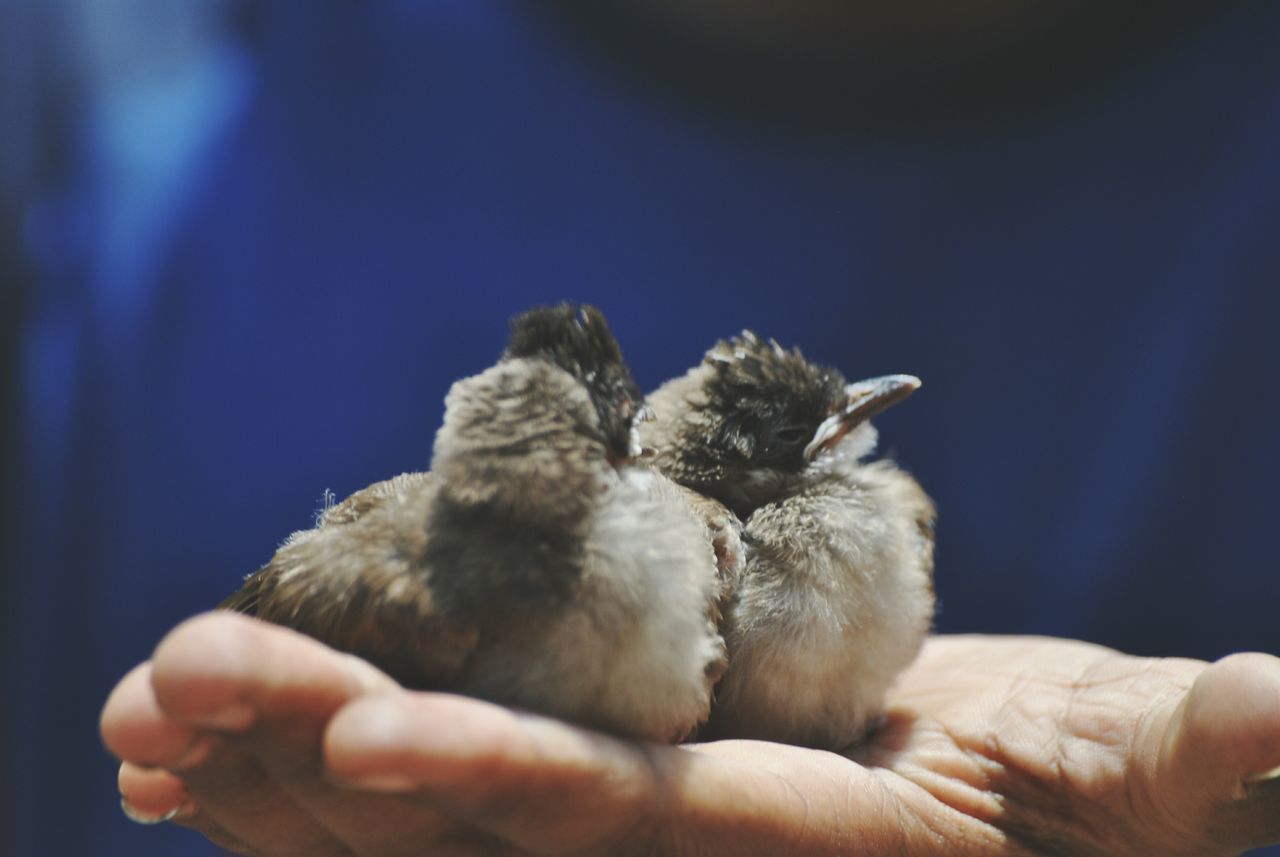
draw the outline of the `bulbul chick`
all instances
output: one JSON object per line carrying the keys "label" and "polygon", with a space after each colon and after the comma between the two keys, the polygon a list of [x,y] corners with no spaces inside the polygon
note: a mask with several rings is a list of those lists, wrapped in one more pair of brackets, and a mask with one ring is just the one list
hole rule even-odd
{"label": "bulbul chick", "polygon": [[648,398],[657,418],[639,427],[645,443],[658,448],[656,467],[676,481],[725,504],[744,521],[745,564],[722,628],[729,651],[729,669],[716,691],[716,704],[703,738],[749,737],[838,750],[860,740],[882,709],[885,693],[897,674],[916,657],[931,623],[935,599],[932,586],[934,505],[914,479],[888,461],[862,461],[875,448],[876,432],[867,419],[910,395],[921,383],[913,376],[897,375],[848,384],[840,374],[748,332],[717,344],[698,367],[663,386]]}
{"label": "bulbul chick", "polygon": [[449,690],[560,717],[625,736],[669,742],[688,736],[708,715],[712,688],[724,670],[724,645],[716,627],[725,586],[715,552],[725,547],[685,490],[632,459],[640,452],[634,427],[645,406],[603,317],[594,308],[563,306],[530,311],[514,320],[508,349],[497,366],[456,383],[447,396],[444,423],[436,437],[431,473],[409,473],[367,488],[322,515],[314,529],[294,534],[223,606],[286,625],[369,660],[409,687]]}

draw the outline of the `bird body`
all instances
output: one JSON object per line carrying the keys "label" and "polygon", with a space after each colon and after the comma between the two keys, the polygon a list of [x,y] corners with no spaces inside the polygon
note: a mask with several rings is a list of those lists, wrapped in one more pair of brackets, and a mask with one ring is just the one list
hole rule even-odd
{"label": "bird body", "polygon": [[712,688],[725,670],[725,648],[716,620],[723,587],[705,528],[677,487],[660,476],[635,467],[622,474],[601,499],[590,525],[581,577],[571,598],[526,627],[505,630],[475,654],[458,691],[555,715],[610,731],[669,743],[688,737],[709,715]]}
{"label": "bird body", "polygon": [[845,748],[859,740],[881,712],[884,696],[897,674],[915,659],[931,624],[934,601],[930,571],[931,540],[918,523],[932,517],[932,504],[912,479],[887,462],[875,462],[837,473],[787,500],[767,504],[753,514],[745,526],[746,565],[723,630],[732,665],[717,689],[717,705],[706,735],[764,738],[831,749]]}
{"label": "bird body", "polygon": [[662,386],[648,398],[656,420],[641,427],[646,442],[658,446],[657,467],[684,485],[722,500],[743,519],[744,566],[722,624],[730,665],[716,692],[716,703],[703,737],[757,738],[831,749],[843,748],[861,739],[880,712],[887,689],[918,652],[933,619],[933,504],[913,478],[888,461],[863,461],[874,450],[877,434],[866,418],[908,395],[920,382],[909,376],[891,376],[850,385],[837,372],[808,362],[799,354],[748,333],[712,348],[703,364]]}
{"label": "bird body", "polygon": [[594,310],[557,307],[516,318],[508,351],[496,366],[455,384],[447,397],[445,423],[437,434],[431,472],[407,474],[365,489],[322,515],[315,528],[295,535],[223,605],[296,629],[371,661],[408,686],[459,692],[560,717],[625,736],[668,742],[685,738],[708,716],[712,688],[724,670],[724,645],[717,626],[725,585],[716,554],[716,537],[687,491],[635,461],[634,425],[643,405],[604,321]]}
{"label": "bird body", "polygon": [[702,364],[651,395],[652,421],[602,317],[595,310],[562,306],[532,311],[514,319],[509,347],[496,365],[451,387],[429,472],[410,473],[370,486],[321,514],[314,528],[294,534],[223,606],[289,626],[369,661],[409,687],[458,692],[555,716],[628,737],[672,743],[690,736],[759,738],[837,750],[861,738],[882,708],[886,689],[919,650],[932,618],[932,504],[915,480],[888,461],[865,461],[877,438],[867,419],[920,386],[911,376],[886,376],[857,384],[751,333],[717,345]]}

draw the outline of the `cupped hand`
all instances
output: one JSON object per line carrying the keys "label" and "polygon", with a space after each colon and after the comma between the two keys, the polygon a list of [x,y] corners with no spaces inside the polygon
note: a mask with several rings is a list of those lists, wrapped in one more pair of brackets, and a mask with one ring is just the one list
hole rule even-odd
{"label": "cupped hand", "polygon": [[1280,660],[1264,655],[1238,655],[1219,662],[1137,659],[1084,643],[1034,638],[934,637],[892,694],[885,724],[868,745],[844,755],[753,741],[662,747],[625,742],[540,717],[453,695],[404,691],[371,666],[290,631],[225,612],[188,620],[162,642],[152,659],[121,679],[102,713],[102,733],[109,748],[121,759],[120,790],[133,817],[186,824],[228,850],[265,857],[345,855],[631,854],[1056,855],[1230,855],[1280,838]]}

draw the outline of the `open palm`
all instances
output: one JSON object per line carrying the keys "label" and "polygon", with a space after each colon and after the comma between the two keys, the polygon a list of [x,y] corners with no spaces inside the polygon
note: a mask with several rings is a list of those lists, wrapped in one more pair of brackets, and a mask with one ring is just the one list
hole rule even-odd
{"label": "open palm", "polygon": [[367,665],[291,632],[237,616],[217,614],[195,618],[169,634],[152,659],[124,678],[103,710],[103,735],[122,760],[121,789],[136,815],[173,818],[233,850],[255,855],[562,854],[1125,855],[1227,855],[1280,839],[1280,783],[1267,775],[1280,765],[1280,660],[1262,655],[1235,656],[1212,666],[1199,661],[1138,659],[1079,642],[1028,638],[944,637],[934,638],[892,694],[885,724],[868,745],[843,755],[754,741],[728,741],[674,748],[634,744],[458,696],[406,692]]}

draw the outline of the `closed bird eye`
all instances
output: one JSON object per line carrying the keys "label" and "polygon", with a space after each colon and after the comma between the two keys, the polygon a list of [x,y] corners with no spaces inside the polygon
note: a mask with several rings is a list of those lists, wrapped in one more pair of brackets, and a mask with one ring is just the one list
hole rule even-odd
{"label": "closed bird eye", "polygon": [[812,432],[806,425],[789,425],[777,431],[774,436],[777,441],[788,446],[795,445],[807,441]]}

